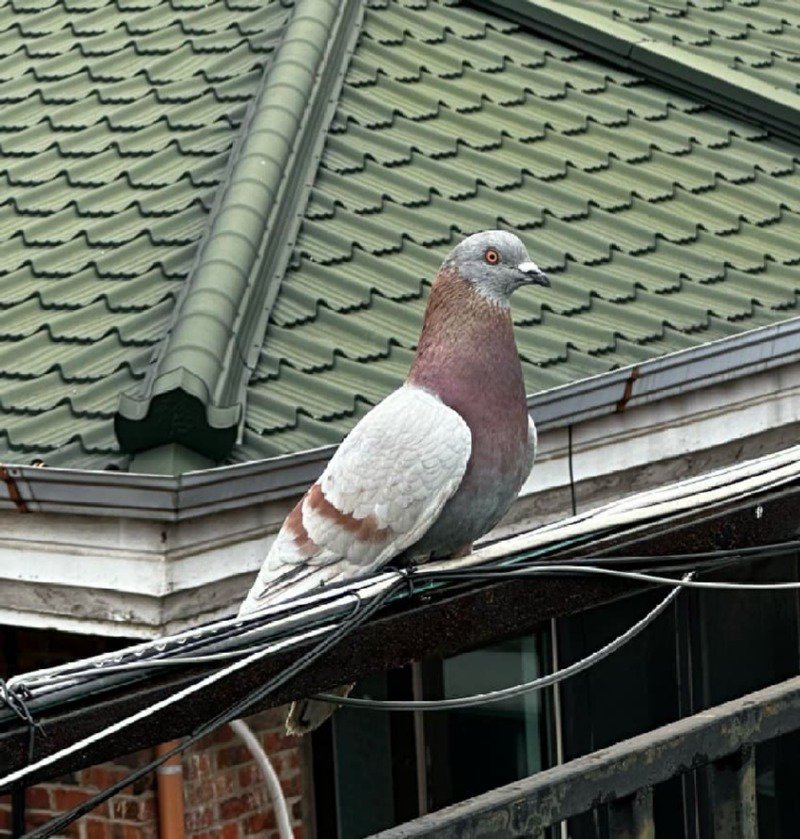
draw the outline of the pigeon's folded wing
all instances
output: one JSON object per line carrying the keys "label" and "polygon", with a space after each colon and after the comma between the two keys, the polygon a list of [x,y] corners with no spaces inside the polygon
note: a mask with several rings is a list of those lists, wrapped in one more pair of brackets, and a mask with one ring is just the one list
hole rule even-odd
{"label": "pigeon's folded wing", "polygon": [[239,613],[249,613],[265,605],[307,592],[327,583],[364,576],[389,561],[419,539],[437,519],[446,501],[455,493],[465,473],[471,450],[471,434],[464,420],[437,397],[419,388],[405,385],[371,410],[345,439],[321,476],[289,515],[272,546],[257,579]]}

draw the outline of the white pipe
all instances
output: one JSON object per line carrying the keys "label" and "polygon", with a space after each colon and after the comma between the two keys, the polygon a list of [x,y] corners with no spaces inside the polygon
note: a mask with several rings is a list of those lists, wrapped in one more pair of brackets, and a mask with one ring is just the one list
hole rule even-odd
{"label": "white pipe", "polygon": [[274,807],[280,839],[294,839],[287,803],[282,790],[279,779],[266,753],[260,743],[247,724],[242,720],[234,720],[229,723],[230,728],[236,733],[249,749],[260,769],[264,777],[270,799]]}

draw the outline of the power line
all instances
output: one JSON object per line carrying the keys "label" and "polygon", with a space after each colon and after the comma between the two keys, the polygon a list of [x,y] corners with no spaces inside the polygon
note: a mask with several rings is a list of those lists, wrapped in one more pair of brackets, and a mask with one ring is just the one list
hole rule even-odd
{"label": "power line", "polygon": [[[375,700],[353,697],[341,697],[331,694],[318,694],[314,698],[345,706],[374,710],[411,711],[439,711],[480,706],[512,698],[559,683],[591,667],[625,645],[640,633],[661,614],[674,599],[681,589],[681,585],[675,585],[668,595],[663,599],[640,620],[623,633],[597,651],[562,669],[528,682],[506,688],[474,695],[440,700]],[[688,572],[680,583],[687,583],[691,578],[693,572]]]}
{"label": "power line", "polygon": [[[174,755],[179,753],[222,725],[240,717],[253,705],[278,688],[326,652],[353,629],[362,623],[376,611],[400,583],[399,579],[394,586],[388,587],[371,602],[364,605],[361,598],[357,598],[354,610],[348,618],[314,647],[301,656],[291,665],[242,699],[234,703],[222,712],[200,726],[180,743],[143,766],[135,770],[80,805],[30,833],[31,839],[47,839],[96,807],[121,790],[148,774]],[[34,764],[0,779],[0,788],[23,778],[32,772],[85,747],[85,739]],[[225,677],[262,657],[266,652],[262,650],[214,674],[217,679]],[[117,723],[91,736],[92,743],[107,736],[123,727]],[[179,698],[186,698],[188,689],[169,698],[172,705]],[[163,708],[165,703],[160,703],[146,710],[152,713]],[[133,717],[142,718],[150,714],[144,713]],[[132,717],[120,722],[130,724]],[[210,683],[209,678],[201,681],[206,685]],[[192,686],[196,689],[199,683]]]}

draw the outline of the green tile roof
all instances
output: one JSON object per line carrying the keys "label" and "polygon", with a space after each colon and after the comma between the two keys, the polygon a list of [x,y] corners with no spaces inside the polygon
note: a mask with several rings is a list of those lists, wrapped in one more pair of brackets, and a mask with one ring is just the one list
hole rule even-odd
{"label": "green tile roof", "polygon": [[368,9],[295,250],[294,261],[283,281],[248,394],[244,443],[234,455],[246,460],[337,441],[371,405],[402,381],[414,349],[431,276],[458,236],[496,225],[515,229],[552,277],[552,289],[519,291],[513,307],[528,391],[533,392],[797,315],[800,280],[800,150],[755,127],[540,37],[485,11],[433,2],[385,2]]}
{"label": "green tile roof", "polygon": [[[368,5],[328,134],[295,104],[297,139],[316,166],[277,200],[283,221],[266,212],[264,232],[220,255],[245,279],[235,293],[228,275],[202,274],[197,267],[218,244],[219,220],[240,170],[231,146],[247,149],[257,129],[242,122],[249,101],[277,104],[268,90],[287,28],[309,4],[259,0],[31,0],[0,5],[0,231],[0,458],[92,468],[128,465],[112,425],[123,392],[142,407],[130,422],[147,421],[168,442],[215,406],[245,409],[241,439],[225,459],[239,462],[337,442],[368,408],[403,380],[414,349],[431,277],[445,253],[462,234],[493,226],[515,229],[554,279],[551,290],[518,292],[514,310],[528,390],[532,392],[794,316],[800,287],[800,147],[702,103],[543,37],[481,7],[433,0],[372,0]],[[740,26],[751,14],[765,21],[780,4],[679,5],[675,35],[702,25],[714,36],[680,43],[726,62],[726,48],[751,41],[791,64],[788,44],[800,31],[787,12],[780,28],[755,22],[742,37],[724,34]],[[205,366],[194,417],[158,399],[185,371]],[[626,0],[614,3],[616,18],[633,28],[672,21],[672,11]],[[220,316],[220,351],[209,352],[203,325]],[[250,212],[258,199],[249,186],[231,203]],[[229,320],[219,313],[218,290],[232,300]],[[240,389],[252,369],[245,399]]]}
{"label": "green tile roof", "polygon": [[[676,0],[654,3],[643,0],[610,0],[603,3],[592,4],[593,11],[604,12],[612,20],[626,23],[648,38],[678,45],[704,59],[711,58],[738,72],[795,93],[800,91],[800,7],[782,0],[741,0],[730,2],[723,0]],[[585,8],[587,4],[569,0],[570,5]]]}
{"label": "green tile roof", "polygon": [[6,460],[27,462],[38,457],[53,465],[100,467],[124,464],[111,423],[120,395],[144,375],[151,352],[161,339],[203,234],[216,188],[224,177],[229,152],[246,109],[285,26],[289,10],[275,0],[11,0],[0,5],[0,226],[3,244],[0,254],[0,450]]}

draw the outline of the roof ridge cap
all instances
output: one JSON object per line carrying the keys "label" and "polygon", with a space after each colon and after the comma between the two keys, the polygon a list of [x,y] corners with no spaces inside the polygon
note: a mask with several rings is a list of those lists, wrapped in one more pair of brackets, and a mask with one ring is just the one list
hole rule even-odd
{"label": "roof ridge cap", "polygon": [[244,394],[266,327],[267,319],[298,232],[310,185],[309,169],[318,162],[328,123],[333,115],[346,68],[360,29],[364,0],[297,0],[281,41],[248,112],[212,209],[209,224],[167,331],[155,353],[142,388],[121,395],[114,428],[122,450],[133,453],[176,441],[219,462],[228,454],[240,434]]}
{"label": "roof ridge cap", "polygon": [[783,90],[754,77],[737,72],[721,61],[699,56],[682,47],[643,35],[632,26],[609,18],[589,8],[580,8],[555,0],[475,0],[476,4],[520,23],[534,26],[537,32],[640,75],[656,83],[697,99],[732,116],[757,124],[792,142],[800,143],[800,95]]}

